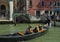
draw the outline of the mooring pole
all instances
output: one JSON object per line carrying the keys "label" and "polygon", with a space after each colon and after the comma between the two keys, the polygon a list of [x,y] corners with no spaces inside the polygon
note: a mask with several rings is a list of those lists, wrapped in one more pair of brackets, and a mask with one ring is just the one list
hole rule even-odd
{"label": "mooring pole", "polygon": [[16,15],[14,18],[14,26],[16,26]]}

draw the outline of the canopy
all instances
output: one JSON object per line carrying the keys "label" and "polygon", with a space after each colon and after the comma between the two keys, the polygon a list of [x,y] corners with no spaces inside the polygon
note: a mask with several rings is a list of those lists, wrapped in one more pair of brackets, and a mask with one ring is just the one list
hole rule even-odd
{"label": "canopy", "polygon": [[53,11],[55,12],[60,11],[60,8],[54,8]]}

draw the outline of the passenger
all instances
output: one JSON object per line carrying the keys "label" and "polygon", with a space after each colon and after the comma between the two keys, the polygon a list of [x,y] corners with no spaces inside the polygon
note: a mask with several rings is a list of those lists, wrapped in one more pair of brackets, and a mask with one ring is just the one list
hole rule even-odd
{"label": "passenger", "polygon": [[34,30],[33,28],[33,31],[34,33],[39,32],[39,29],[37,25]]}
{"label": "passenger", "polygon": [[39,30],[42,30],[42,26],[39,26]]}
{"label": "passenger", "polygon": [[41,32],[45,29],[42,28],[44,27],[40,25],[39,28],[39,32]]}
{"label": "passenger", "polygon": [[25,34],[31,34],[32,32],[32,26],[30,25],[27,29]]}

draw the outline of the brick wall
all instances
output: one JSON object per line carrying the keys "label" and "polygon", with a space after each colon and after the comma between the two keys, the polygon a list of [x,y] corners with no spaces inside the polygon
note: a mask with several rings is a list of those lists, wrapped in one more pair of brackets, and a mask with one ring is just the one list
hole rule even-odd
{"label": "brick wall", "polygon": [[[39,10],[39,11],[46,10],[46,11],[52,10],[54,6],[54,2],[55,0],[44,0],[45,6],[41,6],[41,2],[42,0],[32,0],[32,7],[29,7],[29,12],[31,15],[36,15],[36,12],[34,11]],[[49,5],[50,4],[50,1],[52,1],[52,5],[51,6]],[[57,1],[57,0],[56,0]]]}

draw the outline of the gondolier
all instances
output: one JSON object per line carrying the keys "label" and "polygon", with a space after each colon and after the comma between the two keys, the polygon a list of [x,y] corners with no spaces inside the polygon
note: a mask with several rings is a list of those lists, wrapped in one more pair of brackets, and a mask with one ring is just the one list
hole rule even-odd
{"label": "gondolier", "polygon": [[49,13],[47,16],[47,23],[50,28],[51,18],[50,14]]}

